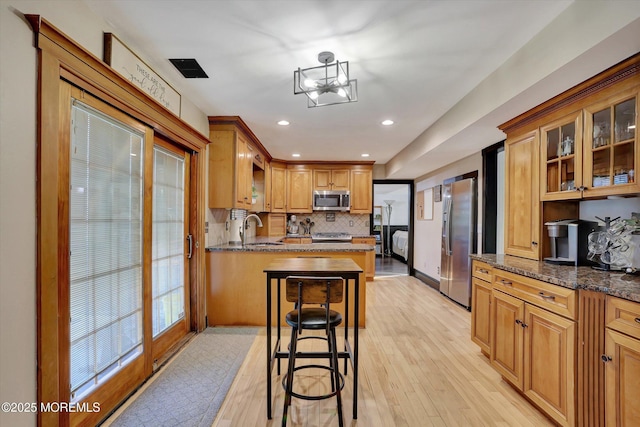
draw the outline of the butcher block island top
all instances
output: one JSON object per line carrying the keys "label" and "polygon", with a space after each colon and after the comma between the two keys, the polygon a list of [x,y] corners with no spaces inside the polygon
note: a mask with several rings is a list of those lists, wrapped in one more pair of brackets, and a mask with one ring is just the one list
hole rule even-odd
{"label": "butcher block island top", "polygon": [[528,277],[570,289],[583,289],[603,293],[631,301],[640,302],[640,276],[625,274],[621,272],[595,270],[591,267],[583,266],[578,267],[557,265],[506,255],[484,254],[478,255],[474,254],[470,257],[475,260],[484,262],[497,269]]}
{"label": "butcher block island top", "polygon": [[[266,326],[266,279],[265,268],[276,259],[306,257],[350,258],[364,270],[359,276],[359,326],[364,328],[366,315],[366,282],[365,271],[367,254],[375,249],[372,245],[362,244],[340,243],[281,244],[276,238],[257,238],[248,239],[245,245],[230,244],[208,247],[206,257],[207,283],[206,287],[207,309],[207,322],[210,326],[233,325]],[[286,302],[284,292],[280,301],[281,307],[287,307],[292,304]],[[272,324],[276,323],[277,313],[272,313]],[[273,307],[277,306],[275,296],[271,296]],[[336,311],[345,310],[341,304],[337,304]],[[348,300],[354,301],[355,295],[350,295]],[[348,289],[350,294],[354,291],[353,286]],[[283,319],[278,320],[284,325]]]}

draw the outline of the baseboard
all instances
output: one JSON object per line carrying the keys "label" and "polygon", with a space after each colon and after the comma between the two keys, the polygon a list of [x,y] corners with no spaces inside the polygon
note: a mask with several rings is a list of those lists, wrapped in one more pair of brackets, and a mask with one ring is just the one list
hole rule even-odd
{"label": "baseboard", "polygon": [[438,291],[440,286],[439,281],[424,273],[423,273],[416,269],[413,269],[412,274],[410,275],[414,276],[421,281],[434,289]]}

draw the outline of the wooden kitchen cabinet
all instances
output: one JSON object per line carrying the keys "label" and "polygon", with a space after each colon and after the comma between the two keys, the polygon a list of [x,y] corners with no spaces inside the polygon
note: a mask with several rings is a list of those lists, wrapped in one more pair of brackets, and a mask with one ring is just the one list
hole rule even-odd
{"label": "wooden kitchen cabinet", "polygon": [[264,227],[256,227],[256,235],[259,236],[271,237],[286,236],[286,225],[287,221],[286,214],[282,213],[260,213],[258,214],[262,221]]}
{"label": "wooden kitchen cabinet", "polygon": [[242,120],[236,116],[223,117],[217,116],[209,117],[210,143],[207,148],[208,154],[208,164],[209,190],[208,199],[210,208],[240,209],[253,210],[252,201],[252,189],[254,181],[254,163],[256,164],[255,169],[263,172],[260,176],[262,186],[264,189],[264,165],[270,161],[263,146]]}
{"label": "wooden kitchen cabinet", "polygon": [[481,350],[486,356],[490,356],[491,340],[491,309],[492,279],[492,269],[488,264],[475,260],[472,262],[472,275],[471,326],[471,337],[472,341],[479,345]]}
{"label": "wooden kitchen cabinet", "polygon": [[282,239],[282,242],[288,244],[311,244],[312,242],[312,237],[308,236],[310,237],[286,237]]}
{"label": "wooden kitchen cabinet", "polygon": [[208,147],[209,161],[209,208],[227,208],[250,209],[251,205],[252,164],[246,138],[239,132],[235,130],[218,130],[214,129],[209,132],[211,142]]}
{"label": "wooden kitchen cabinet", "polygon": [[606,319],[605,352],[602,357],[605,367],[605,413],[607,426],[636,426],[640,424],[640,304],[607,295],[606,302]]}
{"label": "wooden kitchen cabinet", "polygon": [[[373,251],[366,252],[366,280],[373,280],[375,275],[375,257],[376,255],[375,250]],[[365,244],[370,245],[374,247],[376,246],[376,241],[375,237],[353,237],[351,244]]]}
{"label": "wooden kitchen cabinet", "polygon": [[506,224],[505,249],[505,254],[539,260],[539,245],[541,229],[540,220],[539,185],[539,135],[537,129],[520,136],[508,138],[505,143],[505,157],[506,161],[505,170],[506,177],[505,184],[505,220]]}
{"label": "wooden kitchen cabinet", "polygon": [[578,199],[582,197],[583,180],[582,175],[582,112],[578,111],[542,127],[540,131],[541,137],[541,168],[540,173],[541,183],[541,200],[559,200]]}
{"label": "wooden kitchen cabinet", "polygon": [[634,194],[640,192],[640,184],[635,175],[640,159],[636,126],[638,110],[639,90],[637,87],[589,106],[585,109],[584,184],[587,188],[584,192],[584,197],[598,197],[614,195]]}
{"label": "wooden kitchen cabinet", "polygon": [[313,169],[313,187],[314,191],[327,191],[331,190],[350,191],[350,170],[347,168],[341,168],[339,169]]}
{"label": "wooden kitchen cabinet", "polygon": [[597,102],[541,128],[541,183],[541,197],[542,201],[553,200],[564,200],[599,197],[614,195],[634,194],[640,192],[640,185],[635,178],[635,171],[640,160],[635,126],[638,108],[638,89],[634,88]]}
{"label": "wooden kitchen cabinet", "polygon": [[286,189],[287,179],[286,175],[287,171],[286,166],[279,163],[273,162],[271,166],[270,204],[269,208],[271,213],[287,213],[287,208]]}
{"label": "wooden kitchen cabinet", "polygon": [[354,167],[351,171],[350,179],[351,181],[351,205],[350,214],[370,214],[372,211],[373,188],[372,177],[372,171],[371,167]]}
{"label": "wooden kitchen cabinet", "polygon": [[299,166],[295,166],[287,169],[287,196],[286,211],[289,213],[312,213],[312,171],[308,168]]}
{"label": "wooden kitchen cabinet", "polygon": [[521,391],[523,387],[523,333],[520,323],[524,317],[524,302],[507,294],[497,291],[493,291],[491,305],[491,332],[490,355],[491,364],[502,376]]}
{"label": "wooden kitchen cabinet", "polygon": [[490,358],[492,366],[507,380],[517,388],[557,423],[563,426],[576,426],[576,420],[576,298],[575,291],[559,287],[528,278],[501,271],[494,271],[494,276],[491,306],[491,339]]}

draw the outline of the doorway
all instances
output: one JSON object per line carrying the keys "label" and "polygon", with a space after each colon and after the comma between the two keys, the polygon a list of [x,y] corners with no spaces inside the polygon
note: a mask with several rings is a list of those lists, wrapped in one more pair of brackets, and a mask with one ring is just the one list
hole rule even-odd
{"label": "doorway", "polygon": [[376,237],[376,276],[409,275],[412,270],[413,238],[412,225],[414,216],[413,205],[413,181],[405,180],[373,180],[373,212],[371,218],[371,234]]}

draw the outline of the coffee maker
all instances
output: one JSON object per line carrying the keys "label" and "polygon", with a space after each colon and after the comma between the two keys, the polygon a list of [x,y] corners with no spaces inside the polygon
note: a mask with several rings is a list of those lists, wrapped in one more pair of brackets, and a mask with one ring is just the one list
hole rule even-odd
{"label": "coffee maker", "polygon": [[564,220],[545,222],[550,240],[551,256],[543,259],[548,263],[562,265],[593,265],[598,264],[587,259],[588,251],[588,236],[591,232],[598,231],[600,228],[597,222],[577,219],[568,219]]}

